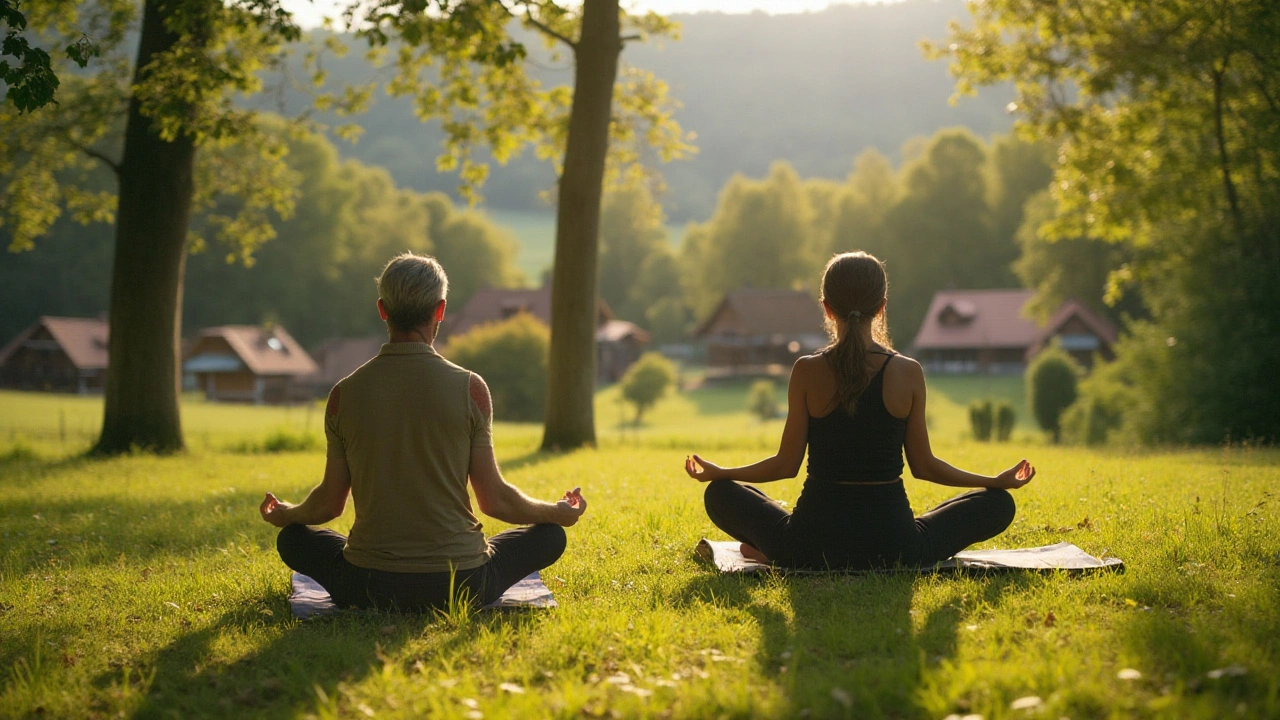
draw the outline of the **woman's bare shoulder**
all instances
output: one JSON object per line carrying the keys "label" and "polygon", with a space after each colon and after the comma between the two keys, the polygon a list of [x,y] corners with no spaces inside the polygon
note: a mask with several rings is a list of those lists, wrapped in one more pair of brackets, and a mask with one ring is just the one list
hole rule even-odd
{"label": "woman's bare shoulder", "polygon": [[919,362],[913,358],[902,354],[898,354],[893,356],[886,370],[886,375],[893,378],[913,383],[917,381],[924,383],[924,371]]}

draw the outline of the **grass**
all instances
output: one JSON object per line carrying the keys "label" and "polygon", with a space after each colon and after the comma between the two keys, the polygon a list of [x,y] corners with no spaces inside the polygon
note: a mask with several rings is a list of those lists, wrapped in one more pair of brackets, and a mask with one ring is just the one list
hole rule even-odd
{"label": "grass", "polygon": [[[546,497],[580,484],[592,504],[563,559],[543,574],[561,605],[553,611],[422,616],[364,613],[299,623],[287,612],[288,575],[273,551],[273,530],[255,516],[263,490],[297,500],[320,476],[324,451],[241,453],[233,446],[256,432],[260,448],[283,426],[303,433],[306,411],[187,404],[184,416],[194,449],[174,457],[127,456],[101,462],[82,459],[56,429],[91,427],[100,408],[92,400],[0,393],[0,628],[0,717],[653,717],[852,717],[935,718],[976,712],[985,718],[1200,717],[1280,717],[1280,519],[1274,495],[1280,479],[1280,451],[1262,448],[1095,450],[1047,446],[1027,432],[1009,446],[967,442],[946,411],[931,419],[938,453],[963,466],[990,472],[1028,455],[1042,474],[1018,494],[1019,519],[993,546],[1028,546],[1068,540],[1092,553],[1123,557],[1128,572],[1084,577],[1022,574],[995,576],[725,577],[712,574],[691,552],[698,537],[720,537],[702,513],[700,487],[680,474],[680,461],[691,449],[728,463],[751,461],[776,442],[777,425],[753,422],[729,389],[666,399],[639,430],[613,427],[609,390],[599,397],[600,448],[556,455],[537,453],[538,427],[500,424],[495,433],[508,478],[531,494]],[[909,480],[908,491],[918,512],[950,495],[948,489]],[[799,479],[770,485],[771,494],[793,503],[802,485]],[[1040,697],[1037,709],[1013,710],[1015,699]],[[350,511],[332,526],[344,532],[352,520]]]}

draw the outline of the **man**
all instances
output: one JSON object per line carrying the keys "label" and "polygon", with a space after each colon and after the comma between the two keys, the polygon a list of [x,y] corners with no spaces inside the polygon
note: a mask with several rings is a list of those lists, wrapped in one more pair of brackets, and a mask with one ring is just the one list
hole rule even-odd
{"label": "man", "polygon": [[[489,604],[522,578],[555,562],[566,548],[565,528],[576,523],[587,507],[578,487],[568,492],[555,504],[532,500],[502,478],[493,450],[491,396],[483,378],[441,358],[432,345],[446,309],[447,277],[436,259],[406,253],[391,259],[378,279],[378,310],[390,333],[379,354],[332,388],[325,413],[327,460],[323,479],[300,505],[289,505],[268,492],[259,510],[264,520],[281,528],[276,547],[287,566],[318,581],[339,605],[414,610],[448,606],[452,588],[474,604]],[[469,477],[481,512],[499,520],[526,526],[485,538],[471,508],[466,485]],[[311,526],[325,523],[341,516],[349,493],[355,502],[355,519],[349,537]]]}

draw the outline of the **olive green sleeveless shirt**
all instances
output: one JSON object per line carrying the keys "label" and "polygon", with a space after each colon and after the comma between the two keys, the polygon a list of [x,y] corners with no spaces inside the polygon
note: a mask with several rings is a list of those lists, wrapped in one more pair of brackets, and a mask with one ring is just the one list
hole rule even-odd
{"label": "olive green sleeveless shirt", "polygon": [[377,356],[338,383],[331,392],[325,422],[329,458],[345,458],[350,470],[355,519],[343,553],[348,561],[361,568],[411,573],[472,569],[489,560],[489,548],[471,505],[467,489],[471,447],[492,446],[491,418],[472,401],[470,390],[472,373],[444,359],[427,343],[387,343]]}

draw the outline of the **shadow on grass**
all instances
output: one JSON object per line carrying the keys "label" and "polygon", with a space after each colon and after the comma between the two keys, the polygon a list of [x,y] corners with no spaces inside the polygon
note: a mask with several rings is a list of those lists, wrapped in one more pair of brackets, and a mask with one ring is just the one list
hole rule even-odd
{"label": "shadow on grass", "polygon": [[[541,615],[538,610],[482,612],[455,623],[433,613],[402,613],[371,611],[347,611],[337,616],[308,621],[283,620],[284,628],[269,628],[276,635],[270,642],[229,662],[222,659],[241,637],[269,629],[252,611],[228,612],[207,627],[185,634],[156,653],[145,665],[153,671],[137,712],[137,717],[232,717],[291,718],[317,711],[322,717],[343,715],[338,706],[349,689],[390,666],[393,671],[413,674],[418,661],[434,667],[436,658],[449,657],[484,633],[506,626],[515,636],[533,633]],[[100,688],[118,684],[119,672],[107,672],[94,680]],[[405,650],[406,645],[429,637],[420,651]]]}
{"label": "shadow on grass", "polygon": [[[681,598],[739,608],[753,615],[762,635],[756,662],[764,676],[779,684],[789,698],[789,715],[807,714],[813,717],[926,717],[916,695],[925,668],[956,656],[962,611],[958,601],[934,609],[921,623],[913,622],[913,599],[917,583],[930,581],[931,576],[950,583],[952,575],[922,576],[911,572],[857,575],[728,576],[712,574],[701,575],[684,588]],[[992,607],[1000,606],[1002,596],[1036,581],[1035,576],[1023,572],[982,576],[984,601]],[[790,612],[758,599],[755,588],[776,583],[783,585]]]}

